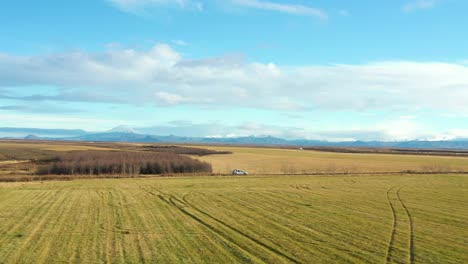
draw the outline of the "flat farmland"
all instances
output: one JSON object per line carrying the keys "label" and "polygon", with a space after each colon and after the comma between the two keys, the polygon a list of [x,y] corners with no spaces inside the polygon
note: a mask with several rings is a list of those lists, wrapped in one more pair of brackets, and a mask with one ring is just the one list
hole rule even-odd
{"label": "flat farmland", "polygon": [[217,173],[230,173],[232,169],[242,169],[254,174],[296,174],[319,173],[351,173],[396,172],[464,172],[468,171],[468,157],[444,156],[413,155],[393,154],[359,153],[341,153],[292,149],[270,148],[236,147],[214,146],[203,146],[203,148],[219,151],[229,151],[233,153],[229,155],[211,155],[200,157],[198,159],[211,163],[213,167],[213,171]]}
{"label": "flat farmland", "polygon": [[[241,169],[253,174],[263,175],[268,174],[315,174],[320,173],[325,174],[348,173],[387,173],[414,172],[447,173],[468,172],[468,156],[455,156],[419,155],[371,153],[345,153],[279,148],[245,147],[224,146],[205,146],[196,146],[196,148],[212,150],[232,154],[186,155],[212,164],[214,174],[230,174],[233,169]],[[27,161],[38,161],[50,159],[62,153],[74,151],[126,151],[139,152],[158,151],[157,147],[166,146],[158,144],[104,143],[74,142],[24,142],[0,141],[0,175],[29,175],[35,172],[37,163]]]}
{"label": "flat farmland", "polygon": [[264,263],[468,263],[468,177],[461,175],[438,175],[269,176],[227,177],[193,177],[98,180],[52,181],[21,183],[0,183],[0,263]]}
{"label": "flat farmland", "polygon": [[[74,151],[81,150],[115,150],[116,148],[109,147],[109,146],[103,143],[99,144],[86,144],[82,142],[33,142],[23,141],[25,142],[17,141],[0,141],[0,161],[9,160],[13,159],[17,160],[40,159],[49,158],[58,152]],[[115,146],[119,146],[116,143]]]}

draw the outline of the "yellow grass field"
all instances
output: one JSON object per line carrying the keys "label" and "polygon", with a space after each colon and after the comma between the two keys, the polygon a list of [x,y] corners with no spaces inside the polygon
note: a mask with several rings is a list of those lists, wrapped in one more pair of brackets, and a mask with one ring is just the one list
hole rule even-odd
{"label": "yellow grass field", "polygon": [[80,180],[66,182],[0,183],[0,263],[395,263],[468,263],[468,257],[468,177],[456,175],[416,175],[368,176],[305,176],[189,177],[144,179]]}
{"label": "yellow grass field", "polygon": [[430,172],[451,172],[468,171],[468,157],[455,157],[414,155],[380,154],[338,153],[291,149],[239,147],[203,146],[203,148],[211,149],[219,151],[230,151],[234,153],[230,155],[210,155],[201,157],[198,159],[212,163],[214,172],[221,173],[228,173],[233,169],[242,169],[254,174],[296,174],[319,173],[341,173],[346,172],[351,173],[362,172],[397,172],[410,171],[419,172],[423,171]]}

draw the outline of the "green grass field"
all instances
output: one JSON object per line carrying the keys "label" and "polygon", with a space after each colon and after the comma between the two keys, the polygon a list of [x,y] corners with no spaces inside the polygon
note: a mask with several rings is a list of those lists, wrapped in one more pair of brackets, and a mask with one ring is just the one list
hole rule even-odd
{"label": "green grass field", "polygon": [[332,176],[200,177],[99,180],[52,181],[25,183],[0,183],[0,263],[230,263],[468,263],[468,177],[457,175],[377,175],[373,176]]}

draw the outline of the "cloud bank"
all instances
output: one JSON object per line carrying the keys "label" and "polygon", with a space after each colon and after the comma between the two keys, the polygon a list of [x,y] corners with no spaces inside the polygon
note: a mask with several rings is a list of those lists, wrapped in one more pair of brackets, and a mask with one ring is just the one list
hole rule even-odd
{"label": "cloud bank", "polygon": [[434,132],[429,130],[423,125],[408,117],[403,116],[395,119],[380,121],[372,127],[362,128],[345,128],[337,130],[314,128],[308,128],[288,125],[282,126],[278,126],[253,122],[246,122],[236,125],[227,125],[221,122],[194,123],[190,121],[175,121],[150,127],[136,129],[143,133],[159,135],[167,135],[171,134],[181,136],[194,137],[230,137],[259,136],[271,136],[288,139],[299,139],[322,140],[335,142],[346,141],[367,141],[371,140],[386,141],[400,141],[420,139],[431,140],[450,140],[458,138],[465,138],[468,134],[468,130],[458,129],[448,129],[442,132]]}
{"label": "cloud bank", "polygon": [[[100,53],[76,52],[36,56],[18,56],[0,53],[0,98],[35,101],[111,102],[135,105],[148,104],[161,106],[194,105],[213,108],[222,107],[242,107],[268,109],[283,111],[323,110],[336,111],[342,110],[359,111],[383,110],[387,111],[402,110],[409,111],[421,109],[451,112],[468,112],[468,66],[463,64],[432,62],[386,61],[357,65],[325,65],[282,66],[271,63],[248,62],[240,58],[231,56],[193,60],[185,58],[170,46],[165,44],[159,44],[146,51],[140,51],[129,49],[109,51]],[[57,94],[46,94],[38,88],[35,92],[30,86],[51,86],[57,89]]]}

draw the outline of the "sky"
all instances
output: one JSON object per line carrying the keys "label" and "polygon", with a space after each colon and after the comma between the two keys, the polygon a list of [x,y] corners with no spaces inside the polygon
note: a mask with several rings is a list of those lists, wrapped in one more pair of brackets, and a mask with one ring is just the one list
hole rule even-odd
{"label": "sky", "polygon": [[273,136],[291,139],[315,139],[333,141],[365,140],[431,140],[468,138],[468,37],[466,33],[468,0],[363,0],[349,1],[327,0],[84,0],[77,1],[45,0],[39,1],[18,0],[0,2],[0,127],[66,128],[105,131],[120,125],[128,126],[144,134],[218,137],[257,136]]}

